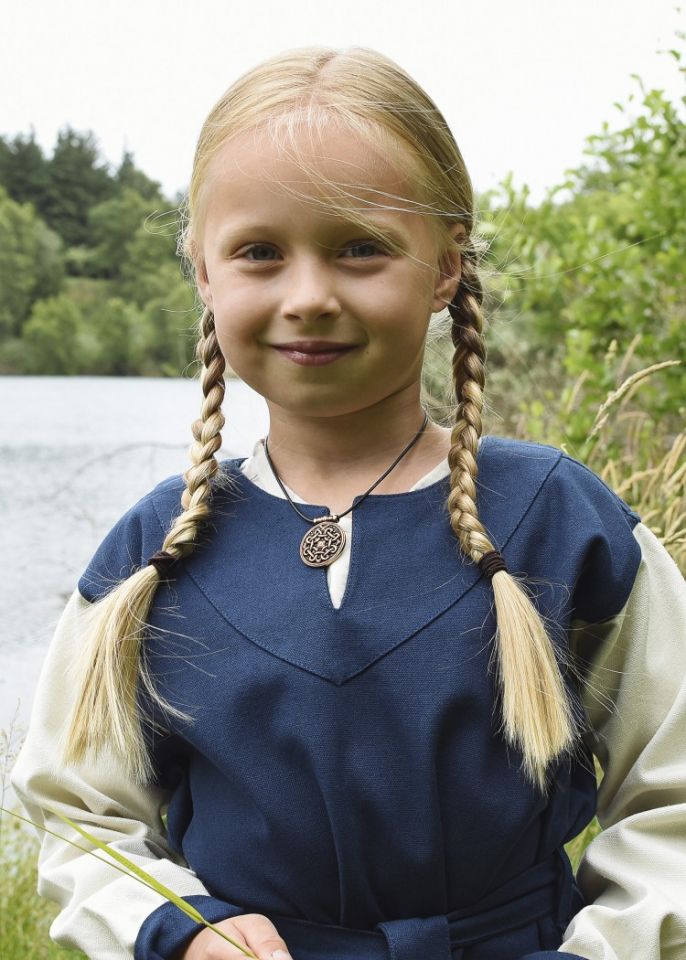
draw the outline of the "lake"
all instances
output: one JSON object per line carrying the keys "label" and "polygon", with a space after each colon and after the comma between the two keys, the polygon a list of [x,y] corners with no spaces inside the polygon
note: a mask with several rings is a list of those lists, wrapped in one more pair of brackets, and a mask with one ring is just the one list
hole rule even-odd
{"label": "lake", "polygon": [[[0,730],[13,730],[13,741],[25,730],[41,663],[59,617],[80,576],[103,537],[122,514],[161,479],[183,472],[190,463],[191,424],[199,415],[202,393],[199,381],[181,378],[37,377],[0,377],[0,500],[3,540],[0,600],[3,627],[0,637]],[[223,409],[227,421],[218,458],[249,456],[256,439],[266,434],[269,421],[265,400],[239,379],[228,379]]]}

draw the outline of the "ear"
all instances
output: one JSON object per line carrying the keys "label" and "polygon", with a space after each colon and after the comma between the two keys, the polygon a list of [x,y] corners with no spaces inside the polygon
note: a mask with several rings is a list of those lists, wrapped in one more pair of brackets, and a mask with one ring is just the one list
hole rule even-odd
{"label": "ear", "polygon": [[205,257],[199,256],[195,263],[196,281],[198,290],[203,301],[209,309],[213,309],[213,303],[211,289],[204,258]]}
{"label": "ear", "polygon": [[[457,291],[461,275],[461,254],[452,245],[444,254],[439,264],[439,270],[434,290],[434,298],[432,306],[432,313],[440,312],[452,301]],[[459,243],[463,242],[466,236],[466,231],[462,224],[457,223],[453,225],[450,231],[452,238]]]}

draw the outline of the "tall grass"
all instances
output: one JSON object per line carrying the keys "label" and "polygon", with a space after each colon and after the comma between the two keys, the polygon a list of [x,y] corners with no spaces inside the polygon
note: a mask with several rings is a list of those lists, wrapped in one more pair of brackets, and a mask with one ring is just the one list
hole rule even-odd
{"label": "tall grass", "polygon": [[59,947],[49,939],[49,927],[59,908],[55,904],[40,897],[36,894],[37,876],[36,864],[39,846],[37,839],[29,834],[18,821],[4,814],[5,821],[0,850],[0,957],[4,960],[52,960],[59,957],[85,957],[80,951],[69,951]]}
{"label": "tall grass", "polygon": [[[0,810],[0,957],[4,960],[54,960],[68,956],[72,958],[85,957],[80,951],[67,951],[50,940],[48,930],[58,911],[57,905],[37,896],[37,861],[39,846],[38,838],[22,826],[20,821]],[[9,772],[16,756],[22,737],[15,716],[7,730],[0,730],[0,772],[3,809],[6,805]]]}

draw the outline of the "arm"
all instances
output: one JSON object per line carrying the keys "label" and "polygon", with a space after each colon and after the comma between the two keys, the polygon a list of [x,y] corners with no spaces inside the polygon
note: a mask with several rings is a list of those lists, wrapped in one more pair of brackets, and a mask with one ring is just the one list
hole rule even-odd
{"label": "arm", "polygon": [[[33,821],[84,846],[86,842],[46,808],[59,811],[124,854],[177,893],[186,898],[211,922],[243,913],[243,908],[212,898],[202,883],[167,843],[160,812],[167,796],[154,786],[140,787],[127,780],[114,756],[104,755],[94,762],[62,769],[56,765],[59,737],[71,704],[70,670],[79,649],[80,619],[89,604],[76,589],[61,615],[40,676],[28,732],[11,775],[12,786]],[[41,845],[38,867],[38,894],[57,901],[62,908],[52,925],[50,935],[58,944],[77,949],[99,960],[167,960],[201,928],[156,893],[110,866],[39,830]]]}
{"label": "arm", "polygon": [[682,960],[686,955],[686,583],[672,558],[652,532],[641,522],[633,530],[642,551],[641,560],[629,598],[620,614],[600,624],[580,625],[572,634],[583,660],[591,665],[583,701],[592,730],[587,740],[605,772],[598,793],[598,818],[604,831],[586,848],[576,879],[588,905],[575,916],[566,931],[560,951],[596,960]]}

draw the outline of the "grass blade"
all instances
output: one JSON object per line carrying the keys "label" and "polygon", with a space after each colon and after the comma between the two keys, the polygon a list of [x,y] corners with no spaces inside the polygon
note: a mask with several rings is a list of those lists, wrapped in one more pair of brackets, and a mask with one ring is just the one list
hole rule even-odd
{"label": "grass blade", "polygon": [[81,827],[65,815],[45,807],[49,812],[66,823],[80,835],[115,861],[114,863],[99,856],[92,850],[65,837],[34,821],[4,807],[0,807],[0,811],[8,814],[83,851],[154,891],[173,904],[186,915],[197,923],[202,924],[239,949],[246,956],[258,960],[255,954],[233,939],[212,923],[204,918],[196,908],[119,851],[113,849]]}

